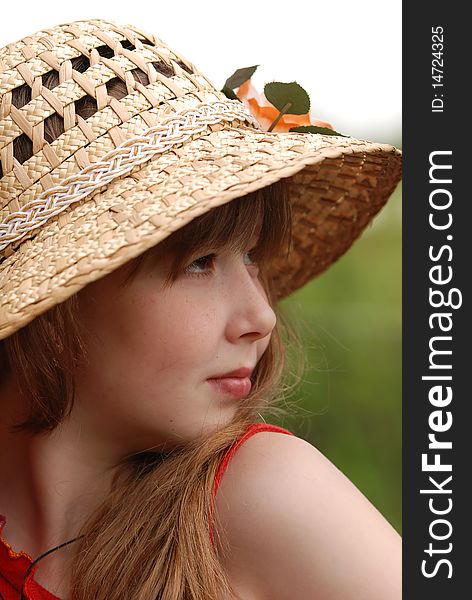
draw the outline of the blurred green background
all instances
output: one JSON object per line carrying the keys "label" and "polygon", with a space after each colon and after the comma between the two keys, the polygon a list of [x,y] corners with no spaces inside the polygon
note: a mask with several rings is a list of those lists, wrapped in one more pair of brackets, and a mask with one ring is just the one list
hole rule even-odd
{"label": "blurred green background", "polygon": [[273,416],[267,421],[285,427],[315,446],[349,478],[397,530],[401,534],[401,419],[401,182],[387,204],[348,252],[324,273],[281,303],[285,312],[293,316],[292,321],[298,324],[306,350],[307,366],[303,382],[289,401],[297,406],[297,413],[281,418]]}

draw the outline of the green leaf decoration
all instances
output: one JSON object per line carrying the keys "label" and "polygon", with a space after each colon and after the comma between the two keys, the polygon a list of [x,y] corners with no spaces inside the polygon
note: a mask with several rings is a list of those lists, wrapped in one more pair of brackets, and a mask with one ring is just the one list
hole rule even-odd
{"label": "green leaf decoration", "polygon": [[305,89],[295,82],[288,83],[278,82],[269,82],[264,87],[264,94],[268,101],[280,111],[284,114],[297,114],[299,115],[308,113],[310,109],[310,99],[308,94]]}
{"label": "green leaf decoration", "polygon": [[236,94],[231,88],[226,85],[220,90],[228,97],[228,98],[236,100],[240,100]]}
{"label": "green leaf decoration", "polygon": [[342,134],[331,129],[327,128],[314,126],[310,125],[311,126],[301,126],[290,128],[289,131],[290,132],[315,133],[325,135],[334,135],[344,137],[351,137]]}
{"label": "green leaf decoration", "polygon": [[223,90],[226,86],[232,90],[241,86],[245,82],[252,77],[252,76],[257,69],[259,65],[237,69],[226,81]]}

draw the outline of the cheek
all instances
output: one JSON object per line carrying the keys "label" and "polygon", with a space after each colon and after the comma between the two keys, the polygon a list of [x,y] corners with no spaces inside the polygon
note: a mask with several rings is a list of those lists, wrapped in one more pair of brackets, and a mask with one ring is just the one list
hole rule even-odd
{"label": "cheek", "polygon": [[208,353],[212,353],[217,329],[216,321],[217,315],[215,310],[207,307],[203,308],[199,307],[195,300],[191,301],[187,295],[175,295],[167,299],[160,297],[150,297],[145,300],[137,301],[135,305],[140,318],[133,321],[127,320],[122,324],[123,338],[128,348],[132,348],[135,356],[140,356],[145,361],[152,361],[152,366],[162,369],[169,369],[174,366],[193,365],[208,358]]}

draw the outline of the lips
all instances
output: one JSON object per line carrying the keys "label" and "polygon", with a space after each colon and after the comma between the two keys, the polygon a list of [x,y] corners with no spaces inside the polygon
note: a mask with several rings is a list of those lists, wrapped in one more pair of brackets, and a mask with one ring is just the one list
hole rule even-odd
{"label": "lips", "polygon": [[246,367],[242,367],[238,369],[224,374],[216,375],[210,379],[234,378],[243,378],[250,377],[253,371],[253,368]]}
{"label": "lips", "polygon": [[226,377],[222,378],[214,378],[208,379],[208,382],[221,393],[237,398],[241,398],[248,395],[250,393],[252,385],[250,379],[247,377]]}
{"label": "lips", "polygon": [[251,390],[252,384],[249,378],[253,372],[253,368],[247,367],[242,367],[236,370],[222,374],[216,376],[208,379],[208,382],[221,393],[232,396],[237,398],[241,398],[248,395]]}

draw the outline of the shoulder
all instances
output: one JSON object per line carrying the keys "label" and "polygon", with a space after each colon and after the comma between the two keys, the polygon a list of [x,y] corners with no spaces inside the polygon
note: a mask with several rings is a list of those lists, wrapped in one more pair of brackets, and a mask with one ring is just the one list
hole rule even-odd
{"label": "shoulder", "polygon": [[241,582],[241,586],[252,591],[247,597],[276,600],[291,597],[306,597],[374,600],[399,600],[401,596],[401,538],[397,533],[360,491],[313,445],[295,436],[271,432],[260,432],[246,440],[234,455],[221,481],[216,498],[216,510],[221,536],[218,543],[218,550],[232,582]]}

